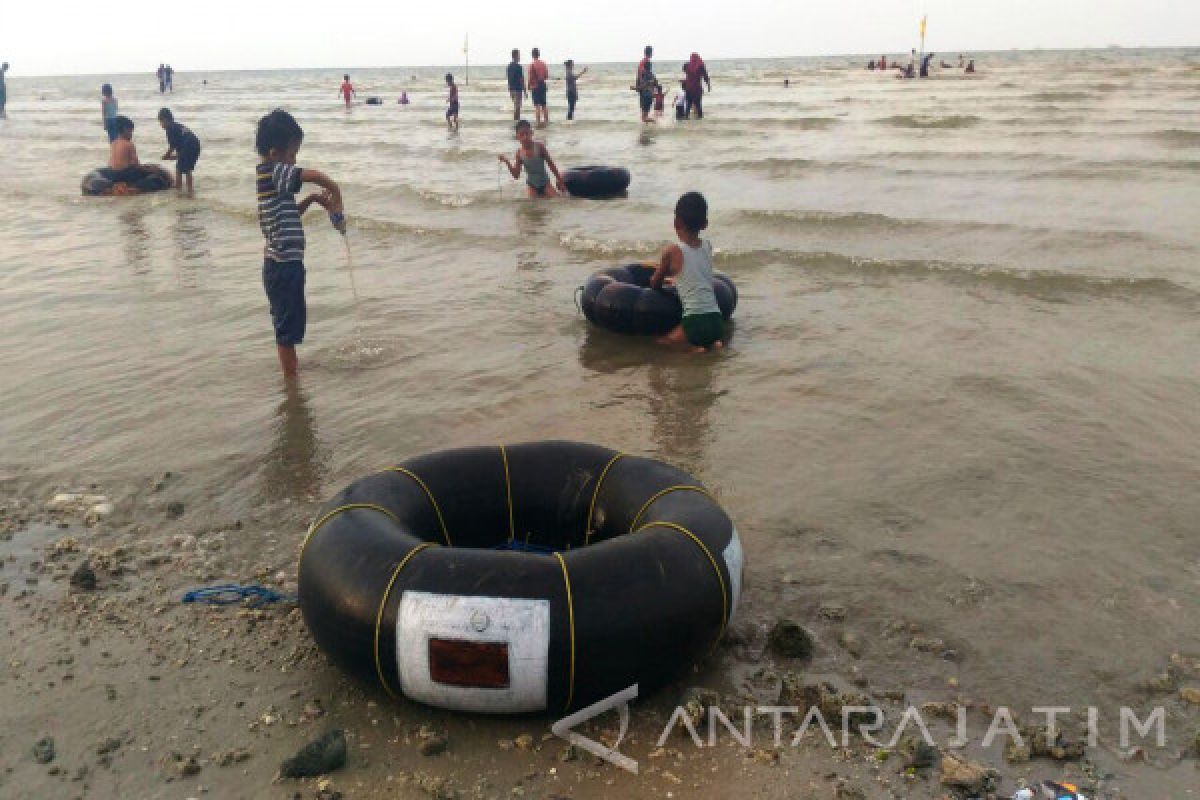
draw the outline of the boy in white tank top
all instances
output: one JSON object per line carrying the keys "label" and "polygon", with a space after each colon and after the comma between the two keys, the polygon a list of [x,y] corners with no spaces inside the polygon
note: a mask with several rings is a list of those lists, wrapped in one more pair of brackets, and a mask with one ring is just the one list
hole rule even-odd
{"label": "boy in white tank top", "polygon": [[658,289],[668,282],[676,287],[683,309],[682,323],[659,339],[659,343],[688,348],[692,353],[724,348],[724,325],[713,287],[712,247],[710,242],[701,239],[699,233],[707,228],[707,202],[701,193],[689,192],[681,196],[676,205],[674,227],[680,243],[665,247],[650,283],[651,288]]}

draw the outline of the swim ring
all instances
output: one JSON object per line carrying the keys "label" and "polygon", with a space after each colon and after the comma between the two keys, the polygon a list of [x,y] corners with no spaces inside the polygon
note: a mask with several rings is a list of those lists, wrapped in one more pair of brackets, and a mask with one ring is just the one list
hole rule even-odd
{"label": "swim ring", "polygon": [[118,196],[138,194],[159,191],[173,186],[173,179],[167,171],[154,165],[139,165],[118,171],[108,168],[100,168],[87,173],[81,181],[81,193],[86,196]]}
{"label": "swim ring", "polygon": [[298,594],[303,617],[319,648],[343,668],[378,682],[389,694],[448,709],[484,713],[560,713],[588,705],[636,683],[643,694],[678,677],[713,648],[738,606],[744,557],[736,528],[711,494],[686,473],[660,462],[584,443],[545,441],[512,445],[455,449],[420,456],[352,483],[322,508],[309,530],[300,554]]}
{"label": "swim ring", "polygon": [[[645,264],[631,264],[598,271],[592,274],[582,288],[581,309],[588,320],[601,327],[621,333],[647,335],[660,335],[666,333],[679,324],[682,318],[682,307],[674,287],[651,289],[648,284],[655,268]],[[719,272],[714,274],[714,290],[720,311],[726,320],[731,317],[737,305],[738,293],[735,285],[729,276]]]}
{"label": "swim ring", "polygon": [[625,168],[601,166],[586,166],[568,169],[563,176],[564,183],[569,193],[574,196],[588,198],[602,198],[620,195],[628,189],[631,179],[629,171]]}

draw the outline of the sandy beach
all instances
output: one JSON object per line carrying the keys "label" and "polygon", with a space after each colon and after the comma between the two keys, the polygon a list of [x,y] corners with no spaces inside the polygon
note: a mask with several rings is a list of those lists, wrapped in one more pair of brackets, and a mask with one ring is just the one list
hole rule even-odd
{"label": "sandy beach", "polygon": [[[193,197],[79,198],[79,177],[105,160],[95,77],[8,78],[8,119],[0,122],[0,297],[5,344],[0,353],[0,621],[7,644],[0,673],[0,796],[18,798],[366,798],[1007,797],[1033,779],[1069,780],[1093,799],[1196,797],[1200,700],[1200,478],[1197,352],[1200,132],[1194,123],[1200,50],[979,53],[979,79],[907,82],[868,73],[857,58],[708,62],[715,86],[701,122],[640,126],[628,82],[633,65],[593,65],[573,125],[562,121],[561,84],[552,84],[551,126],[540,134],[563,166],[612,162],[634,174],[628,198],[534,203],[497,171],[496,154],[513,152],[501,67],[481,67],[462,91],[462,131],[445,131],[440,67],[357,71],[355,81],[389,105],[343,110],[333,94],[341,72],[178,73],[170,106],[205,142]],[[676,684],[637,702],[621,750],[641,764],[636,776],[573,748],[550,732],[553,717],[489,718],[430,710],[346,678],[317,650],[293,604],[206,606],[181,603],[185,591],[231,581],[295,593],[298,547],[319,506],[350,481],[432,449],[548,438],[593,442],[677,464],[709,486],[741,531],[747,561],[742,607],[715,654]],[[741,296],[727,353],[691,358],[587,325],[572,297],[593,270],[652,256],[672,235],[671,207],[685,188],[709,197],[716,267],[736,279]],[[260,277],[262,241],[254,216],[253,122],[276,105],[288,106],[307,131],[302,159],[344,183],[356,302],[342,242],[323,219],[308,220],[310,326],[298,384],[280,380]],[[657,746],[676,705],[700,697],[728,711],[782,705],[837,712],[866,700],[895,721],[911,706],[927,718],[939,752],[873,745],[859,736],[834,749],[814,730],[796,746],[773,747],[771,717],[757,713],[749,747],[723,731],[715,748],[699,748],[679,729]],[[1030,727],[1042,706],[1062,706],[1064,740],[1015,749],[980,743],[1000,706]],[[112,78],[147,162],[163,138],[152,117],[163,100],[144,75]],[[346,732],[346,765],[322,778],[275,779],[284,759],[333,729]],[[1122,706],[1142,720],[1161,707],[1165,744],[1118,741]],[[812,655],[791,658],[768,644],[781,620],[809,631]],[[616,736],[612,713],[583,727],[595,739]],[[968,743],[950,746],[959,707],[966,709]],[[1087,708],[1098,712],[1098,741],[1087,745]]]}

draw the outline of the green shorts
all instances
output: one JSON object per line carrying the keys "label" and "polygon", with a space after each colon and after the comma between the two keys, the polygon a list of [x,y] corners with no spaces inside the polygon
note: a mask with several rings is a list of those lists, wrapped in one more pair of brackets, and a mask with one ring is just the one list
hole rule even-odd
{"label": "green shorts", "polygon": [[692,346],[708,348],[716,342],[722,340],[724,336],[723,316],[719,311],[694,315],[685,315],[682,320],[682,327],[686,338]]}

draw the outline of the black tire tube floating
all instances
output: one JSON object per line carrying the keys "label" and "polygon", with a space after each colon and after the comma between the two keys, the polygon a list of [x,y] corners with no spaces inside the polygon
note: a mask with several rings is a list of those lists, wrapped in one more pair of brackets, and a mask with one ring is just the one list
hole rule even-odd
{"label": "black tire tube floating", "polygon": [[[646,335],[663,335],[679,324],[682,318],[682,305],[674,288],[651,289],[648,284],[655,268],[643,264],[631,264],[598,271],[590,276],[582,290],[580,306],[587,319],[598,326],[620,333]],[[737,288],[729,276],[719,272],[714,274],[714,291],[719,308],[725,320],[729,320],[736,308],[738,297]]]}
{"label": "black tire tube floating", "polygon": [[[346,670],[380,683],[389,694],[452,710],[491,713],[560,713],[584,707],[637,683],[642,694],[672,681],[714,648],[736,608],[741,590],[743,554],[735,526],[710,494],[684,472],[652,459],[626,455],[593,444],[547,441],[443,451],[420,456],[351,484],[322,508],[309,530],[300,554],[298,595],[304,620],[320,649]],[[493,549],[513,540],[544,552]]]}
{"label": "black tire tube floating", "polygon": [[118,171],[106,167],[93,170],[85,175],[81,183],[81,193],[86,196],[108,196],[128,193],[116,188],[123,185],[138,194],[160,191],[171,187],[173,182],[169,174],[161,168],[149,165],[141,165]]}
{"label": "black tire tube floating", "polygon": [[627,169],[617,167],[597,166],[587,166],[568,169],[563,176],[563,181],[569,193],[574,196],[586,198],[601,198],[617,196],[627,191],[631,181],[631,175]]}

